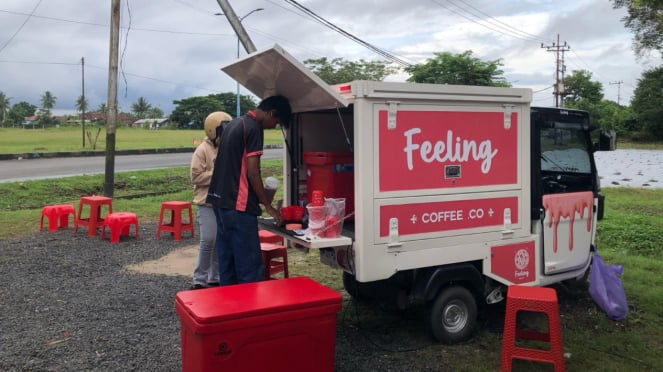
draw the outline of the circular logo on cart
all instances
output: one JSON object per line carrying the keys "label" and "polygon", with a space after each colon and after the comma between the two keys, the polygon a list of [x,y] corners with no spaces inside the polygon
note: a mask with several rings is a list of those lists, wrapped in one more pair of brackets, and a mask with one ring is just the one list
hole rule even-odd
{"label": "circular logo on cart", "polygon": [[514,262],[517,269],[522,270],[528,266],[529,262],[529,253],[524,249],[519,249],[515,254]]}

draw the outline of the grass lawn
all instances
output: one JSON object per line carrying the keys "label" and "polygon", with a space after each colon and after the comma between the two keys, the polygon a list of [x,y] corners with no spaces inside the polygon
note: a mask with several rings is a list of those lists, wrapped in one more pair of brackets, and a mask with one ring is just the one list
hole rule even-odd
{"label": "grass lawn", "polygon": [[[82,148],[82,128],[68,127],[35,129],[9,128],[0,128],[0,154],[17,154],[32,153],[92,151],[92,144],[86,136],[86,147]],[[154,130],[122,127],[116,129],[116,150],[154,149],[165,148],[194,148],[194,140],[202,140],[205,135],[203,130]],[[265,145],[282,144],[282,134],[280,129],[265,130]],[[102,129],[96,141],[95,151],[104,151],[106,146],[106,132]],[[92,139],[96,137],[97,127],[85,128],[92,133]]]}

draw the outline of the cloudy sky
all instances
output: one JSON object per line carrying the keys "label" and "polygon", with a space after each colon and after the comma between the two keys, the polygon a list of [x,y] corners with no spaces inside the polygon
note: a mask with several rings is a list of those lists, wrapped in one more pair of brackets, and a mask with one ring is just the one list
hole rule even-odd
{"label": "cloudy sky", "polygon": [[[629,102],[642,72],[663,63],[657,54],[637,60],[631,48],[632,36],[620,20],[626,12],[612,9],[610,0],[407,0],[297,0],[300,4],[344,30],[413,64],[422,63],[436,52],[460,53],[469,49],[481,60],[502,59],[506,78],[516,87],[528,87],[535,91],[532,105],[549,106],[554,104],[552,89],[555,77],[555,54],[543,47],[557,42],[557,36],[571,48],[563,55],[567,73],[581,69],[592,71],[593,79],[602,82],[606,98],[625,104]],[[235,92],[236,84],[219,68],[237,59],[237,39],[226,18],[213,13],[222,12],[216,0],[122,0],[120,55],[121,73],[118,79],[119,108],[125,111],[141,96],[168,114],[174,107],[173,100],[224,92]],[[40,107],[40,96],[47,90],[57,96],[56,111],[72,110],[81,92],[81,58],[85,58],[85,94],[92,110],[107,100],[110,9],[111,1],[89,0],[3,0],[0,4],[0,89],[14,104],[24,100]],[[279,44],[301,61],[311,58],[380,59],[378,55],[305,15],[286,0],[229,0],[237,15],[241,17],[258,8],[264,8],[247,16],[242,22],[258,50]],[[400,74],[386,80],[403,82],[408,75]]]}

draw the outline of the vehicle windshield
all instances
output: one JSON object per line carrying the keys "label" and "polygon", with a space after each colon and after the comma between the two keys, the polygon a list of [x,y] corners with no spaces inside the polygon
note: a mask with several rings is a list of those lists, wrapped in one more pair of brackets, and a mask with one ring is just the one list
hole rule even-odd
{"label": "vehicle windshield", "polygon": [[542,128],[541,135],[541,171],[589,174],[591,170],[590,154],[588,152],[585,135],[584,131],[575,129],[546,128]]}

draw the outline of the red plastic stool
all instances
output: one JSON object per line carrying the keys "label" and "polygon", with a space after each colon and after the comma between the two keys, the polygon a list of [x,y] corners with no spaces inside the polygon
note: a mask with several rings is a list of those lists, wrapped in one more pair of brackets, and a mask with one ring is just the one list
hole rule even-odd
{"label": "red plastic stool", "polygon": [[[561,329],[556,291],[551,288],[512,285],[508,288],[501,360],[501,371],[511,371],[513,358],[539,362],[553,363],[555,371],[565,371]],[[543,332],[526,329],[517,329],[516,320],[518,311],[524,311],[542,313],[547,316],[548,324],[548,332]],[[549,343],[549,350],[534,349],[516,345],[516,338],[530,340],[545,341]]]}
{"label": "red plastic stool", "polygon": [[126,212],[115,212],[107,215],[103,223],[101,235],[101,239],[105,239],[105,230],[108,225],[110,232],[110,243],[119,243],[121,235],[129,235],[131,225],[135,225],[135,236],[137,240],[139,236],[138,229],[138,221],[136,216],[134,213]]}
{"label": "red plastic stool", "polygon": [[278,235],[267,230],[260,229],[259,232],[259,241],[262,243],[266,243],[279,244],[283,245],[284,242],[282,237]]}
{"label": "red plastic stool", "polygon": [[69,204],[61,204],[57,205],[50,205],[43,207],[41,212],[40,225],[40,231],[43,230],[44,217],[46,217],[48,221],[48,231],[58,231],[58,220],[59,222],[59,226],[66,228],[68,227],[69,215],[72,214],[74,223],[75,223],[76,215],[75,210],[73,205]]}
{"label": "red plastic stool", "polygon": [[[101,214],[101,210],[104,205],[108,208],[108,214],[112,213],[112,198],[101,196],[86,196],[80,198],[78,212],[74,226],[74,232],[77,232],[79,224],[88,228],[88,236],[96,236],[96,228],[101,228],[104,220]],[[82,212],[85,205],[89,206],[89,215],[85,218],[82,217]]]}
{"label": "red plastic stool", "polygon": [[269,243],[261,243],[261,249],[263,264],[264,265],[265,279],[278,279],[272,276],[283,271],[283,278],[289,278],[287,255],[287,248],[281,245]]}
{"label": "red plastic stool", "polygon": [[[159,240],[161,231],[170,232],[176,241],[181,240],[181,235],[183,231],[190,230],[192,239],[194,236],[194,227],[193,222],[192,207],[190,202],[180,201],[169,201],[162,203],[156,236]],[[164,211],[171,210],[170,218],[170,222],[164,223],[163,216],[164,218]],[[188,222],[183,223],[182,216],[182,211],[185,211],[188,210]]]}

